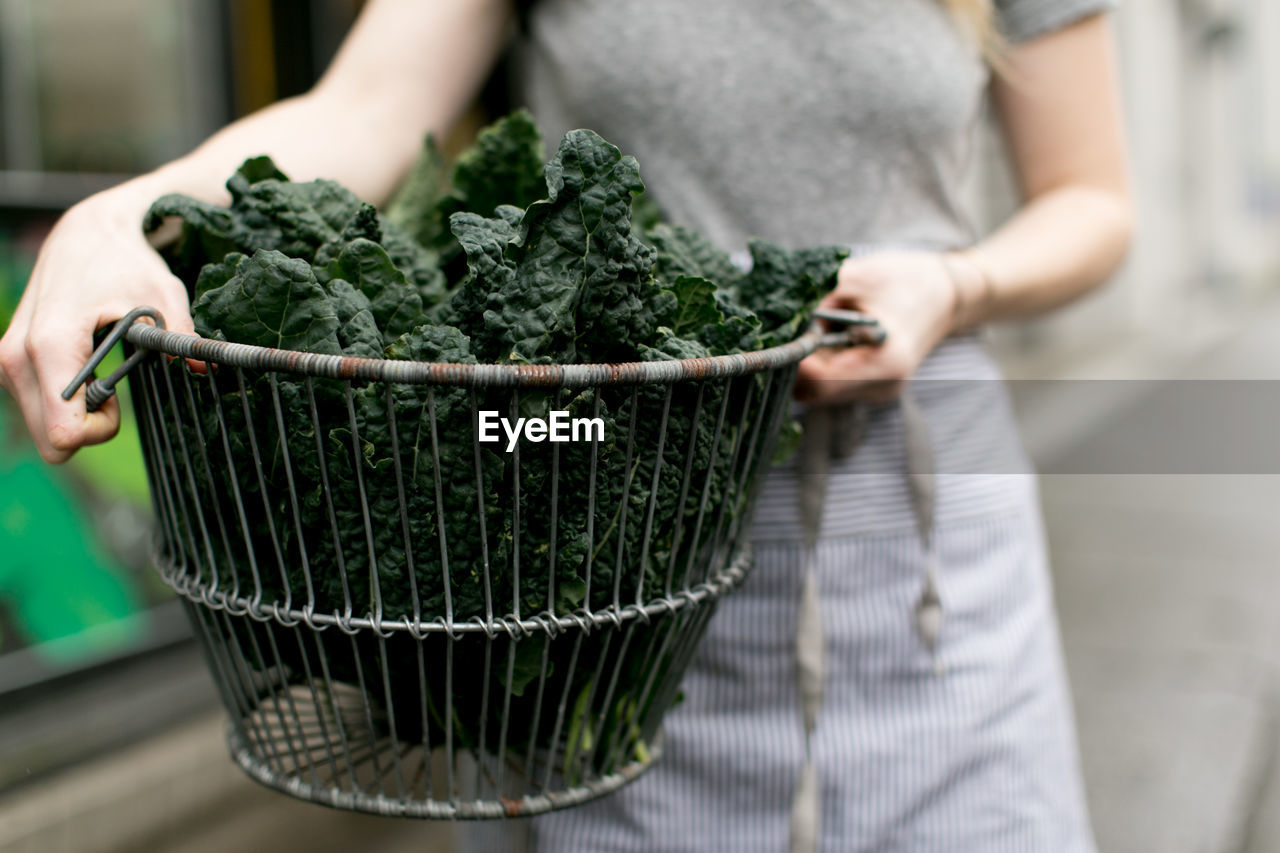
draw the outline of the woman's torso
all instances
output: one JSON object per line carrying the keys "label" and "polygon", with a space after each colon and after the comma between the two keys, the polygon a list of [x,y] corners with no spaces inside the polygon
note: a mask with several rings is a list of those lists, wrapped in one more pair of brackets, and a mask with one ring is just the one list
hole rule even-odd
{"label": "woman's torso", "polygon": [[970,243],[973,235],[959,199],[971,158],[971,140],[988,74],[976,48],[937,0],[539,0],[532,8],[514,65],[515,92],[533,111],[552,141],[573,127],[590,127],[638,158],[646,185],[670,220],[694,226],[731,252],[740,250],[752,235],[793,247],[833,243],[952,248]]}

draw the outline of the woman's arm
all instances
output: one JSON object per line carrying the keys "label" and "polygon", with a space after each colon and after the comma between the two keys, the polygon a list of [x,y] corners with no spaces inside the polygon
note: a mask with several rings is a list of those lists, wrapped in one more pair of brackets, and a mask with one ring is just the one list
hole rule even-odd
{"label": "woman's arm", "polygon": [[149,203],[164,193],[179,192],[209,201],[225,202],[225,178],[247,157],[267,153],[294,179],[334,178],[373,202],[387,197],[407,170],[428,130],[441,134],[457,120],[478,89],[505,39],[511,16],[508,0],[371,0],[327,72],[311,92],[270,106],[225,128],[189,154],[154,171],[85,200],[68,211],[49,234],[8,330],[0,340],[0,384],[15,397],[42,457],[51,462],[65,461],[78,447],[108,440],[118,429],[119,411],[113,399],[97,413],[86,413],[82,397],[63,402],[58,394],[90,356],[92,333],[140,304],[159,308],[171,329],[193,331],[185,290],[143,238],[140,225]]}
{"label": "woman's arm", "polygon": [[983,242],[966,251],[946,254],[888,252],[847,261],[827,305],[861,309],[877,317],[890,333],[885,346],[857,348],[833,355],[822,354],[802,362],[797,396],[811,402],[893,398],[920,363],[947,334],[987,320],[1029,316],[1062,305],[1101,284],[1117,268],[1129,245],[1133,223],[1116,68],[1109,17],[1098,15],[1009,50],[1006,71],[993,84],[993,93],[1024,200],[1018,213]]}
{"label": "woman's arm", "polygon": [[992,92],[1025,202],[1022,210],[986,240],[961,256],[974,262],[963,286],[960,327],[985,320],[1030,316],[1060,306],[1099,285],[1118,267],[1129,245],[1134,224],[1112,34],[1107,17],[1097,16],[1009,52],[1009,73],[993,81]]}
{"label": "woman's arm", "polygon": [[378,204],[389,197],[419,151],[426,131],[440,136],[449,130],[469,105],[489,71],[506,35],[510,17],[507,0],[373,0],[361,14],[322,79],[306,94],[276,103],[223,129],[190,154],[156,171],[147,181],[150,189],[161,185],[205,199],[226,201],[222,182],[248,156],[267,152],[293,180],[323,177],[337,180],[365,199]]}

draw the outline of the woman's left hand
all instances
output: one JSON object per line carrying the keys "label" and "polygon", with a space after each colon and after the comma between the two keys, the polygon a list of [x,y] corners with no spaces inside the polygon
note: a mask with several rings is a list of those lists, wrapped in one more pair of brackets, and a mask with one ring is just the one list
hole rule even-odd
{"label": "woman's left hand", "polygon": [[898,398],[904,384],[932,349],[951,331],[958,293],[944,255],[932,252],[887,251],[845,260],[839,272],[836,288],[821,302],[822,307],[858,310],[877,319],[888,335],[883,345],[822,350],[800,362],[795,394],[797,400],[812,405],[830,405],[854,401],[885,402]]}

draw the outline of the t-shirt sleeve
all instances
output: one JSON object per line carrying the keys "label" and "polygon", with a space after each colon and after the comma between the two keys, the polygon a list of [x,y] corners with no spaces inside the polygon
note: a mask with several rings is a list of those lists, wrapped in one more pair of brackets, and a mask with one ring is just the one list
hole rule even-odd
{"label": "t-shirt sleeve", "polygon": [[1093,14],[1110,10],[1115,4],[1115,0],[996,0],[999,30],[1010,43],[1024,42],[1074,23]]}

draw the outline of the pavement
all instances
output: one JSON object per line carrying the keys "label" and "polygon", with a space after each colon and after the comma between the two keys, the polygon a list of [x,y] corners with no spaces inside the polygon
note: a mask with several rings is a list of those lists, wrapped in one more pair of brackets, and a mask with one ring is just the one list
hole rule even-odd
{"label": "pavement", "polygon": [[1118,402],[1098,421],[1037,459],[1066,659],[1074,696],[1086,789],[1099,849],[1105,853],[1272,853],[1280,849],[1280,632],[1275,603],[1280,600],[1280,437],[1280,304],[1264,306],[1232,336],[1166,374],[1180,381],[1108,383],[1105,392],[1077,382],[1063,387],[1063,394],[1109,396]]}
{"label": "pavement", "polygon": [[1274,770],[1277,727],[1277,627],[1274,603],[1280,599],[1280,524],[1280,476],[1065,475],[1044,477],[1042,485],[1065,653],[1074,697],[1087,795],[1101,851],[1211,852],[1280,850],[1280,838],[1271,827],[1269,845],[1246,847],[1254,822],[1262,820],[1262,784]]}

